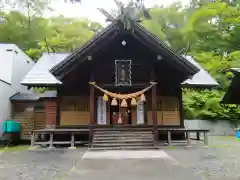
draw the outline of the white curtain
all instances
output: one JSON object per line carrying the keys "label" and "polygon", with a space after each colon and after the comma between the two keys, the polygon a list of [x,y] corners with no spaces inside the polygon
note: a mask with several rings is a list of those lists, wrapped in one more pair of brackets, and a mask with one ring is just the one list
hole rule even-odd
{"label": "white curtain", "polygon": [[99,96],[97,100],[97,124],[106,124],[106,102],[104,101],[102,96]]}
{"label": "white curtain", "polygon": [[137,102],[137,124],[144,124],[144,102],[140,101],[139,99]]}

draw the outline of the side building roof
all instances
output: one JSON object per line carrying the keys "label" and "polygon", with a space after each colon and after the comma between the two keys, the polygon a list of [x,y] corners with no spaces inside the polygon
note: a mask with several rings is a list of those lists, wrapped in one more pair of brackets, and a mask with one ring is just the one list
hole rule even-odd
{"label": "side building roof", "polygon": [[49,71],[52,67],[58,64],[67,57],[70,53],[43,53],[42,55],[35,65],[27,74],[21,82],[21,84],[29,86],[33,85],[34,86],[54,85],[57,85],[62,84],[56,77],[52,75]]}
{"label": "side building roof", "polygon": [[16,94],[11,97],[10,96],[10,101],[13,102],[30,101],[35,101],[46,98],[53,98],[57,97],[57,91],[46,91],[42,93],[28,92],[21,93],[23,92],[21,92]]}
{"label": "side building roof", "polygon": [[217,81],[205,70],[204,69],[201,65],[194,60],[193,57],[189,56],[184,56],[189,62],[193,64],[200,69],[200,71],[196,73],[193,77],[186,80],[182,83],[182,87],[191,88],[191,87],[195,88],[198,87],[200,88],[215,87],[219,85]]}

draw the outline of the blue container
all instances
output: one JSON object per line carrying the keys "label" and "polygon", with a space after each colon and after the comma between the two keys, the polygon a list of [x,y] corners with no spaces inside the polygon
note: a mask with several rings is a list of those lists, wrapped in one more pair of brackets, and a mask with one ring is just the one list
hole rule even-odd
{"label": "blue container", "polygon": [[240,139],[240,130],[238,129],[236,133],[236,138],[239,139]]}
{"label": "blue container", "polygon": [[21,124],[18,122],[11,120],[5,120],[7,121],[3,122],[2,127],[2,131],[5,133],[13,133],[20,132],[20,130]]}

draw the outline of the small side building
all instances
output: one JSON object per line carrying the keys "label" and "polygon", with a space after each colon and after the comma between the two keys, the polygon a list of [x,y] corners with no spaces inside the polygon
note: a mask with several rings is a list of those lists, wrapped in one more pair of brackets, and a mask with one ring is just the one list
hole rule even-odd
{"label": "small side building", "polygon": [[45,104],[48,104],[48,102],[55,101],[56,97],[56,91],[46,91],[43,93],[27,92],[23,93],[21,92],[16,94],[10,98],[10,100],[12,104],[12,119],[13,119],[20,122],[21,124],[21,139],[24,140],[30,140],[30,135],[33,130],[45,129],[46,125],[46,117],[47,117],[45,108]]}
{"label": "small side building", "polygon": [[31,70],[35,63],[24,52],[14,44],[0,44],[0,138],[2,133],[2,129],[1,125],[4,120],[12,118],[11,117],[11,103],[9,99],[12,96],[17,93],[22,92],[26,92],[28,91],[26,86],[21,85],[20,83],[23,77]]}

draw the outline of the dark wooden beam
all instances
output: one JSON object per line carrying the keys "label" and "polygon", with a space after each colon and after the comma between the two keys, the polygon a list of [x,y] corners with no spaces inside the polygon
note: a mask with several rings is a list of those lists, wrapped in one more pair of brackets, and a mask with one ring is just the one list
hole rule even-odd
{"label": "dark wooden beam", "polygon": [[[158,131],[157,126],[158,128],[157,119],[157,101],[156,103],[157,95],[157,91],[156,87],[158,86],[154,85],[152,88],[152,115],[153,125],[154,141],[155,145],[156,145],[158,138]],[[151,77],[152,81],[155,81],[155,76],[154,67],[151,72]]]}
{"label": "dark wooden beam", "polygon": [[[136,84],[132,84],[131,86],[128,87],[132,88],[137,87],[135,88],[142,87],[144,88],[149,85],[151,83],[140,83]],[[104,88],[107,87],[105,88],[110,87],[125,88],[129,86],[121,86],[123,87],[119,86],[115,86],[115,84],[99,84],[99,86]]]}
{"label": "dark wooden beam", "polygon": [[179,104],[180,118],[180,125],[183,129],[184,125],[184,112],[183,101],[182,90],[180,86],[179,91]]}
{"label": "dark wooden beam", "polygon": [[[91,85],[89,85],[90,93],[90,108],[89,106],[90,114],[90,120],[89,125],[90,123],[89,130],[89,143],[90,147],[92,145],[93,133],[93,126],[95,123],[95,115],[94,111],[95,103],[94,91],[94,87]],[[90,81],[94,81],[94,77],[93,74],[91,74]]]}

